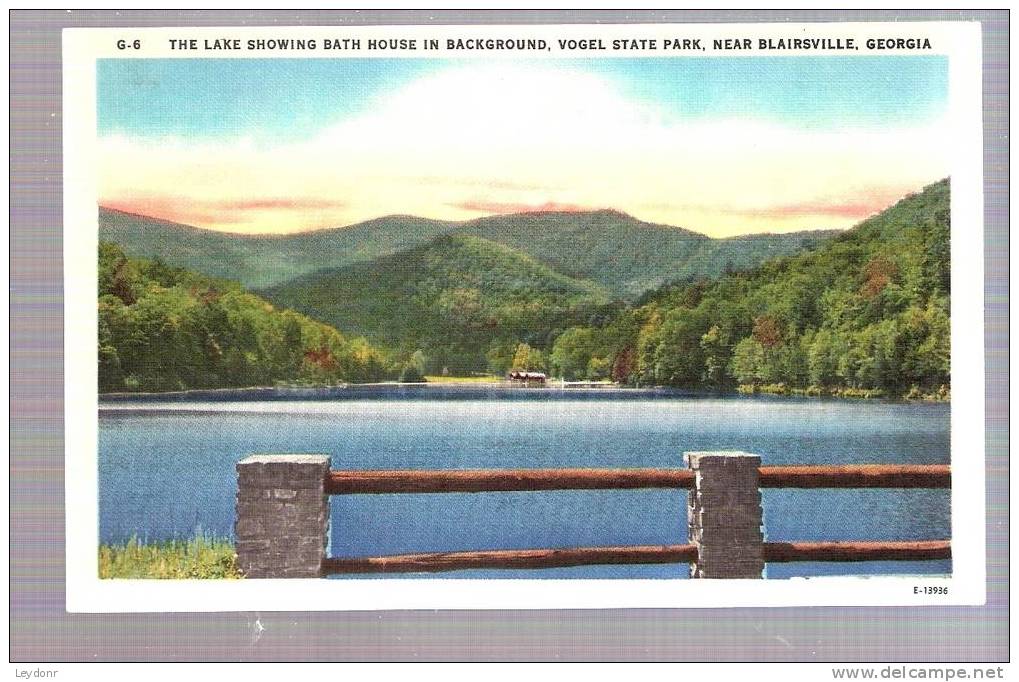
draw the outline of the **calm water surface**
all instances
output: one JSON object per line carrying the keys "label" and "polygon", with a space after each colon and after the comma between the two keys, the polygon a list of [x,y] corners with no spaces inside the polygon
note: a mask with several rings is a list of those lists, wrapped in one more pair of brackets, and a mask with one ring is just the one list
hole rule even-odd
{"label": "calm water surface", "polygon": [[[232,538],[236,461],[250,453],[329,453],[333,469],[433,469],[580,467],[682,467],[684,450],[741,450],[760,454],[764,464],[949,463],[949,405],[780,398],[686,396],[670,392],[522,390],[393,387],[353,390],[327,400],[189,401],[127,400],[101,403],[99,425],[99,527],[102,542],[122,542],[134,535],[151,542],[203,533]],[[332,496],[331,555],[358,556],[414,552],[579,546],[673,544],[686,542],[686,491],[638,490],[458,494]],[[763,494],[767,541],[940,539],[950,537],[950,496],[947,490],[766,490]],[[467,571],[438,577],[686,577],[687,565],[584,567],[530,571]],[[950,561],[841,564],[800,563],[768,566],[768,577],[864,573],[948,573]]]}

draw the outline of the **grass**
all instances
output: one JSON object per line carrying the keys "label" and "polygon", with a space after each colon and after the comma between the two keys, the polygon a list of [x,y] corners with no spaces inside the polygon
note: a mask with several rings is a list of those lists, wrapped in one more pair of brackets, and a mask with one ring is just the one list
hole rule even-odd
{"label": "grass", "polygon": [[500,382],[504,381],[503,377],[493,375],[471,376],[449,376],[429,375],[425,377],[427,383],[487,383]]}
{"label": "grass", "polygon": [[740,384],[737,388],[738,392],[744,394],[763,394],[805,396],[824,396],[840,398],[850,398],[871,399],[887,397],[886,391],[877,388],[871,389],[844,387],[823,387],[812,385],[806,388],[793,387],[781,382],[769,384]]}
{"label": "grass", "polygon": [[894,393],[890,394],[882,389],[876,388],[870,389],[846,387],[824,387],[813,385],[803,388],[791,387],[782,382],[773,384],[741,384],[737,386],[737,392],[744,394],[763,394],[867,399],[875,399],[891,397],[907,400],[937,402],[946,402],[950,400],[951,393],[949,388],[943,384],[937,391],[924,391],[913,385],[907,393]]}
{"label": "grass", "polygon": [[243,577],[236,566],[234,546],[230,541],[200,536],[189,539],[147,544],[140,541],[135,537],[123,544],[101,545],[98,553],[99,577],[103,579],[115,578],[154,579],[235,579]]}

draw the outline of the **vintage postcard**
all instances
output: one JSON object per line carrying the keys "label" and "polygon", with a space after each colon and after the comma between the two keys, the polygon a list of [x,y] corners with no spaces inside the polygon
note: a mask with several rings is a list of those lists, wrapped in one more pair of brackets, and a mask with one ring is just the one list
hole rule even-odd
{"label": "vintage postcard", "polygon": [[980,24],[918,23],[559,25],[69,29],[63,31],[67,362],[67,604],[70,611],[289,610],[982,604],[985,594]]}

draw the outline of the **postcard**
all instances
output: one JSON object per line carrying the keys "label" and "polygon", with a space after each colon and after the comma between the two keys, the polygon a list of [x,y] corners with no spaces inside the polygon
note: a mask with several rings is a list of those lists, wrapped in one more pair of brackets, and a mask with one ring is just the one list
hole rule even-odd
{"label": "postcard", "polygon": [[85,28],[64,30],[67,600],[69,611],[327,610],[983,604],[984,598],[983,238],[980,25],[972,22]]}

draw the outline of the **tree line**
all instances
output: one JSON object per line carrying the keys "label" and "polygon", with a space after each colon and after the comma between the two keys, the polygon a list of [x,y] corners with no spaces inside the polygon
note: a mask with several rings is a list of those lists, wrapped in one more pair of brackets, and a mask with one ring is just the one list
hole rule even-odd
{"label": "tree line", "polygon": [[263,386],[285,383],[320,384],[378,381],[396,377],[399,370],[391,358],[361,338],[348,338],[336,329],[290,310],[277,308],[265,300],[243,290],[239,284],[168,266],[158,259],[128,258],[117,244],[100,241],[98,259],[98,319],[99,390],[103,392],[126,391],[160,391],[205,388]]}

